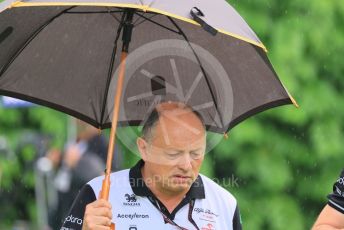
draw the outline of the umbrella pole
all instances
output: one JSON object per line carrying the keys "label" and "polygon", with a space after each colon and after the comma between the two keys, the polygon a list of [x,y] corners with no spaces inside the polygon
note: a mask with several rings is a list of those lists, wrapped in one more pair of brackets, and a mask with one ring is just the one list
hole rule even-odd
{"label": "umbrella pole", "polygon": [[111,129],[108,149],[106,166],[105,177],[103,181],[102,186],[100,197],[100,199],[103,199],[108,200],[109,195],[110,183],[110,177],[112,164],[113,154],[115,144],[115,140],[117,124],[119,113],[120,101],[122,93],[124,76],[125,74],[126,62],[127,52],[123,51],[122,50],[121,56],[121,60],[119,73],[114,103],[114,108],[113,112]]}
{"label": "umbrella pole", "polygon": [[[102,183],[102,188],[100,194],[100,199],[108,200],[109,196],[110,182],[110,178],[114,147],[115,145],[115,141],[116,131],[119,113],[121,94],[122,96],[123,82],[125,73],[126,63],[126,59],[129,49],[129,45],[131,38],[133,26],[132,21],[135,10],[133,9],[127,9],[125,12],[125,19],[123,23],[123,27],[122,42],[123,42],[122,49],[120,66],[115,97],[114,103],[114,107],[112,121],[110,136],[108,151],[107,156],[106,170],[104,179]],[[115,229],[114,222],[111,225],[111,230]]]}

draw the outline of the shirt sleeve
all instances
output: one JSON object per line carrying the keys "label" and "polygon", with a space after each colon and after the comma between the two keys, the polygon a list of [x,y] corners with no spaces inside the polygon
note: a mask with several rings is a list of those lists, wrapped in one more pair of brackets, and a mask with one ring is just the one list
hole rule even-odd
{"label": "shirt sleeve", "polygon": [[90,185],[86,184],[80,191],[73,203],[71,208],[67,216],[63,222],[63,224],[60,230],[81,230],[82,228],[83,221],[85,209],[86,209],[86,205],[96,200],[96,197],[92,188]]}
{"label": "shirt sleeve", "polygon": [[343,169],[340,176],[334,184],[333,187],[333,192],[327,196],[328,198],[328,205],[340,212],[344,214],[344,171]]}
{"label": "shirt sleeve", "polygon": [[233,218],[233,230],[242,230],[241,216],[240,213],[238,206],[236,206],[236,208]]}

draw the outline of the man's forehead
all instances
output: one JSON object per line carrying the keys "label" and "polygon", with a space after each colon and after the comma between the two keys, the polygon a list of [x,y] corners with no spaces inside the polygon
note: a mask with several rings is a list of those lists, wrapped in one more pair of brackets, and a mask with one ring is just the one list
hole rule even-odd
{"label": "man's forehead", "polygon": [[194,148],[200,145],[203,145],[205,141],[205,131],[202,122],[193,111],[184,106],[180,110],[176,104],[171,105],[167,104],[168,109],[158,113],[162,116],[160,116],[159,120],[155,129],[154,142],[159,146],[167,146],[179,148],[183,149],[188,148]]}
{"label": "man's forehead", "polygon": [[156,108],[160,115],[159,122],[161,126],[166,126],[168,122],[170,125],[179,127],[187,129],[195,134],[199,134],[204,132],[204,126],[203,121],[199,115],[192,108],[185,104],[181,102],[174,102],[168,101],[170,102],[164,102],[159,104]]}

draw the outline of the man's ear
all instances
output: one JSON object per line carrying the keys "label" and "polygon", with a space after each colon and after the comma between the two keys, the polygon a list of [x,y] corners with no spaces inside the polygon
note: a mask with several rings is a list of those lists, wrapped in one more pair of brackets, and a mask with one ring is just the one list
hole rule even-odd
{"label": "man's ear", "polygon": [[138,137],[137,140],[137,146],[142,159],[145,161],[146,161],[147,157],[147,152],[148,144],[142,137]]}

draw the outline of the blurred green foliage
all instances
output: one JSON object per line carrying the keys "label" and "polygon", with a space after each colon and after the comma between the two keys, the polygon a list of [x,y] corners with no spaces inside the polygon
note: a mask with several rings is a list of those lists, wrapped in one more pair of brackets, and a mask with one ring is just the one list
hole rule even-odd
{"label": "blurred green foliage", "polygon": [[17,220],[26,221],[31,225],[31,229],[37,229],[37,214],[35,198],[35,178],[34,169],[36,160],[40,157],[44,155],[46,150],[51,147],[57,147],[62,148],[66,140],[67,118],[65,114],[42,107],[36,106],[29,108],[5,108],[0,106],[0,205],[2,209],[0,213],[0,229],[9,229]]}
{"label": "blurred green foliage", "polygon": [[[241,210],[244,229],[282,230],[286,229],[301,230],[310,228],[316,217],[326,202],[326,195],[331,192],[333,183],[343,167],[342,154],[342,142],[344,138],[344,93],[344,81],[340,79],[344,73],[343,57],[344,51],[344,4],[340,1],[331,1],[291,0],[287,1],[267,0],[231,0],[230,3],[235,7],[257,34],[269,50],[268,55],[280,78],[300,105],[299,110],[290,105],[270,110],[246,120],[231,131],[227,140],[223,139],[211,153],[207,154],[202,170],[206,175],[215,178],[236,196]],[[35,145],[26,144],[19,147],[22,136],[30,135],[22,130],[30,130],[45,135],[52,135],[50,146],[62,147],[66,139],[67,119],[63,114],[44,108],[37,107],[16,110],[0,108],[0,136],[6,136],[13,153],[0,154],[0,199],[1,207],[9,207],[7,212],[0,211],[0,226],[21,218],[35,220],[35,207],[33,189],[34,178],[32,174],[32,162],[36,157]],[[138,158],[133,154],[129,154],[130,150],[124,148],[123,152],[125,156],[124,166],[129,167],[135,163]],[[8,200],[1,199],[4,194],[12,194],[14,199]]]}
{"label": "blurred green foliage", "polygon": [[344,51],[344,4],[339,1],[307,1],[293,0],[287,1],[265,0],[231,0],[230,2],[238,11],[254,30],[269,50],[268,55],[280,78],[300,105],[299,109],[287,106],[267,111],[247,120],[233,129],[228,140],[223,140],[211,154],[216,177],[230,177],[233,173],[239,180],[238,186],[228,188],[237,198],[241,210],[244,229],[270,229],[274,230],[293,229],[309,229],[326,202],[326,195],[332,191],[332,185],[343,167],[343,153],[342,142],[344,138],[344,96],[343,92],[344,84],[342,77],[344,73],[343,57]]}

